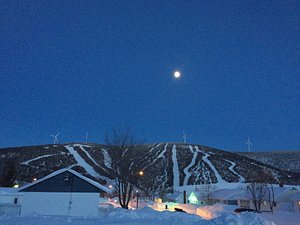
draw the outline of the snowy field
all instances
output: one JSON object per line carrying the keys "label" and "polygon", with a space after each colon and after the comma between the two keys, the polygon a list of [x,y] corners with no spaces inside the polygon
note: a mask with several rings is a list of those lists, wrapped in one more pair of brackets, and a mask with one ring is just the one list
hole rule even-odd
{"label": "snowy field", "polygon": [[145,208],[137,211],[131,210],[125,210],[118,208],[110,211],[100,217],[94,218],[86,218],[82,217],[78,218],[74,217],[56,216],[41,216],[19,217],[7,217],[9,216],[0,217],[0,225],[64,225],[68,224],[73,225],[97,225],[101,224],[110,225],[157,225],[155,224],[164,225],[244,225],[296,225],[300,224],[300,213],[292,213],[288,215],[282,214],[274,215],[270,214],[266,215],[265,214],[247,213],[236,214],[229,212],[219,212],[214,219],[206,220],[196,215],[177,212],[171,212],[167,211],[161,212],[156,211],[150,208]]}

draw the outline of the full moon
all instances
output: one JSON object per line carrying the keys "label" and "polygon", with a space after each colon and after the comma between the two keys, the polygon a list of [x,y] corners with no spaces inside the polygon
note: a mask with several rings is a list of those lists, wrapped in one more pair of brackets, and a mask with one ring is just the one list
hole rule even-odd
{"label": "full moon", "polygon": [[175,71],[174,74],[175,79],[176,78],[180,78],[181,74],[179,71]]}

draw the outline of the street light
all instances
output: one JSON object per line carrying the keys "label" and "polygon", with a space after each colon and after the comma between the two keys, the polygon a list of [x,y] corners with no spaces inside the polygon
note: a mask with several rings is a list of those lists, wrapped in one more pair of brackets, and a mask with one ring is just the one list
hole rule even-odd
{"label": "street light", "polygon": [[[139,192],[140,191],[136,190],[136,198],[137,200],[136,205],[136,209],[138,209],[139,194]],[[138,176],[142,177],[143,175],[144,177],[144,173],[142,170],[138,172]],[[137,176],[137,181],[138,183],[138,179],[139,179]]]}
{"label": "street light", "polygon": [[136,190],[136,196],[137,200],[136,205],[137,211],[138,209],[138,204],[139,196],[139,192],[140,191]]}

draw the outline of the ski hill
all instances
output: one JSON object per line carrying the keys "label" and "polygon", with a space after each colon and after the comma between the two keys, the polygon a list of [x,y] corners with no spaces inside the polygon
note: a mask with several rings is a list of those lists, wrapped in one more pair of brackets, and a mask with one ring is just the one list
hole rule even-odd
{"label": "ski hill", "polygon": [[[217,184],[242,183],[258,179],[263,173],[267,172],[272,175],[274,183],[281,183],[295,185],[300,185],[300,174],[296,172],[287,171],[244,156],[239,154],[199,145],[176,143],[159,143],[138,146],[134,159],[123,159],[126,160],[131,160],[139,165],[139,170],[143,170],[145,179],[159,190],[176,189],[182,186],[191,185],[197,185],[211,183]],[[23,181],[30,182],[35,178],[39,178],[47,175],[56,170],[63,168],[71,168],[86,176],[98,181],[99,183],[104,184],[110,183],[113,179],[111,171],[112,153],[113,149],[108,146],[99,144],[67,143],[69,144],[62,144],[8,148],[0,148],[0,165],[3,165],[6,160],[13,160],[17,166],[17,179]]]}
{"label": "ski hill", "polygon": [[242,152],[238,153],[240,154],[247,157],[261,162],[278,168],[284,170],[296,172],[300,173],[300,152],[299,150],[297,151],[281,151],[261,152]]}

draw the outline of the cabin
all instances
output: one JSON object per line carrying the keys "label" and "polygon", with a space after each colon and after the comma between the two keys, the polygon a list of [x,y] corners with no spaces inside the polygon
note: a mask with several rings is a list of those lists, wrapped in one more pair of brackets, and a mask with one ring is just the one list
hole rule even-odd
{"label": "cabin", "polygon": [[103,201],[103,196],[108,193],[111,193],[109,189],[71,169],[62,169],[52,173],[45,177],[34,182],[19,188],[17,193],[21,193],[21,216],[24,216],[32,214],[47,215],[82,216],[97,216],[99,213],[99,202]]}

